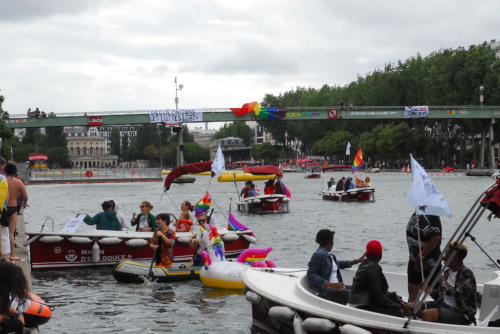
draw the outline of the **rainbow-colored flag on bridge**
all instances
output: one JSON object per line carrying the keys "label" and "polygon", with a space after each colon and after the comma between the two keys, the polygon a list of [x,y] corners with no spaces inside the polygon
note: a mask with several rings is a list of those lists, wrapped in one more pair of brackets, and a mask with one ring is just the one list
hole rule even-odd
{"label": "rainbow-colored flag on bridge", "polygon": [[363,152],[361,148],[357,151],[357,152],[352,165],[351,172],[354,173],[363,165]]}

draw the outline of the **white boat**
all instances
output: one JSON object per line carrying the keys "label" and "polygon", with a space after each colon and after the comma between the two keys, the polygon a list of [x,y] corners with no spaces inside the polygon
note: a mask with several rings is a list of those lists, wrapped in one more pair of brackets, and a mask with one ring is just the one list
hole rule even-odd
{"label": "white boat", "polygon": [[365,187],[361,188],[356,188],[345,191],[326,190],[319,192],[323,200],[339,201],[352,202],[356,201],[359,202],[371,201],[375,201],[375,188],[371,187]]}
{"label": "white boat", "polygon": [[289,212],[289,198],[284,195],[280,194],[272,194],[268,195],[260,195],[251,197],[241,198],[237,203],[237,207],[238,211],[250,213],[258,213],[262,214],[269,213],[285,213]]}
{"label": "white boat", "polygon": [[[319,297],[308,286],[306,275],[306,269],[282,268],[269,269],[265,268],[249,268],[242,274],[243,280],[247,288],[246,297],[252,304],[252,333],[318,333],[322,332],[333,333],[403,333],[426,334],[441,334],[448,333],[467,334],[500,333],[500,328],[485,327],[491,321],[500,319],[500,312],[496,306],[500,304],[500,271],[495,272],[498,277],[482,285],[478,285],[478,290],[483,294],[481,306],[477,313],[477,326],[464,326],[426,322],[415,319],[410,321],[405,329],[408,318],[401,318],[368,311],[336,303]],[[402,296],[407,295],[407,275],[387,272],[386,276],[390,291],[395,291]],[[351,269],[342,270],[342,277],[347,285],[351,285],[355,270]]]}

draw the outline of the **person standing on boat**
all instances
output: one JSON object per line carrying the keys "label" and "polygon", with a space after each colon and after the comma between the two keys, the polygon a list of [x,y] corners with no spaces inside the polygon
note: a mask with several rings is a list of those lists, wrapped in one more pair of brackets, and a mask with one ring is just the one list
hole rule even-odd
{"label": "person standing on boat", "polygon": [[109,201],[105,201],[101,204],[103,211],[97,214],[93,217],[87,214],[85,218],[84,217],[84,222],[88,225],[96,225],[96,230],[110,230],[121,231],[121,225],[115,211],[113,211],[113,204]]}
{"label": "person standing on boat", "polygon": [[173,251],[173,247],[175,243],[176,239],[176,235],[175,230],[170,227],[171,220],[170,219],[170,215],[165,213],[161,213],[156,216],[156,221],[157,227],[153,234],[153,236],[150,243],[150,247],[156,250],[155,255],[155,261],[156,265],[166,267],[171,267],[174,261]]}
{"label": "person standing on boat", "polygon": [[136,231],[142,232],[153,231],[157,229],[156,221],[156,217],[149,212],[154,208],[149,201],[143,201],[140,206],[141,213],[134,212],[132,215],[131,225],[136,227]]}
{"label": "person standing on boat", "polygon": [[[440,247],[442,236],[442,228],[439,216],[429,215],[417,215],[414,213],[410,218],[406,228],[406,236],[409,252],[409,259],[407,268],[408,290],[408,302],[413,302],[417,296],[420,286],[423,282],[422,278],[425,280],[434,266],[441,253]],[[441,269],[438,266],[436,273]],[[420,268],[423,264],[423,270]]]}
{"label": "person standing on boat", "polygon": [[211,231],[209,227],[209,218],[206,212],[202,212],[197,218],[199,226],[197,232],[193,234],[192,241],[192,245],[195,249],[195,253],[193,257],[193,266],[199,266],[203,265],[203,262],[201,254],[204,250],[208,252],[210,244],[209,235]]}
{"label": "person standing on boat", "polygon": [[450,249],[445,253],[443,260],[446,261],[454,251],[456,252],[454,256],[435,287],[431,292],[431,296],[435,301],[425,303],[425,308],[421,313],[421,319],[425,321],[461,325],[468,325],[475,322],[475,315],[477,310],[476,297],[477,286],[473,272],[464,265],[463,261],[467,255],[467,246],[463,243],[459,245],[455,240],[451,245]]}
{"label": "person standing on boat", "polygon": [[348,302],[348,306],[354,307],[370,311],[398,317],[403,317],[403,310],[405,305],[400,298],[394,293],[389,293],[387,281],[379,263],[382,257],[382,244],[377,240],[370,240],[366,246],[366,258],[359,266],[354,277]]}
{"label": "person standing on boat", "polygon": [[310,285],[318,294],[321,297],[342,304],[346,304],[349,296],[350,290],[344,285],[340,269],[349,268],[353,265],[359,263],[364,259],[364,255],[358,259],[347,261],[337,260],[336,256],[331,252],[334,244],[334,231],[327,229],[322,229],[317,233],[315,241],[320,246],[312,256],[308,264],[307,278]]}

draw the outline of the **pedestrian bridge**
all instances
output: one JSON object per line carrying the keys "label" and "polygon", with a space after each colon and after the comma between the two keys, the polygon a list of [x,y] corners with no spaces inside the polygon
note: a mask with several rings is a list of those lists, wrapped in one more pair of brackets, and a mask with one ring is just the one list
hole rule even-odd
{"label": "pedestrian bridge", "polygon": [[[235,116],[230,108],[206,109],[182,109],[114,111],[102,112],[74,113],[58,113],[51,117],[40,118],[17,115],[13,115],[6,119],[7,126],[11,128],[37,128],[69,126],[93,126],[139,124],[159,123],[158,119],[167,124],[203,122],[252,121],[264,120],[253,113],[249,113],[242,116]],[[285,116],[279,121],[310,120],[326,120],[330,121],[349,120],[385,119],[393,119],[398,120],[419,118],[440,119],[491,119],[500,118],[500,106],[418,106],[414,107],[396,106],[368,106],[364,107],[300,107],[280,108]],[[161,118],[153,118],[152,113],[159,114],[163,113],[169,117]],[[192,116],[186,118],[187,113]]]}

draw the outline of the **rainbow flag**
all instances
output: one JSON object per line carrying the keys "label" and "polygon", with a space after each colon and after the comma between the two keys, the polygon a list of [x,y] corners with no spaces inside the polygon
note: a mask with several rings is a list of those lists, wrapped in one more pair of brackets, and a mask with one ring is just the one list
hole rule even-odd
{"label": "rainbow flag", "polygon": [[[232,213],[229,213],[228,218],[228,230],[239,231],[244,231],[249,230],[249,228],[242,224],[236,219]],[[249,235],[254,236],[256,236],[252,233]]]}
{"label": "rainbow flag", "polygon": [[357,152],[352,165],[351,172],[354,173],[363,165],[363,153],[362,149],[359,149]]}
{"label": "rainbow flag", "polygon": [[258,102],[251,102],[245,104],[240,108],[230,108],[235,116],[241,116],[252,112],[258,117],[264,119],[281,119],[285,117],[287,110],[286,108],[266,107],[261,107]]}
{"label": "rainbow flag", "polygon": [[286,197],[290,198],[292,197],[292,193],[291,192],[281,180],[280,181],[281,187],[283,191],[283,193]]}
{"label": "rainbow flag", "polygon": [[202,199],[195,205],[195,217],[199,217],[202,214],[207,212],[210,208],[212,204],[211,197],[208,191],[206,193]]}

